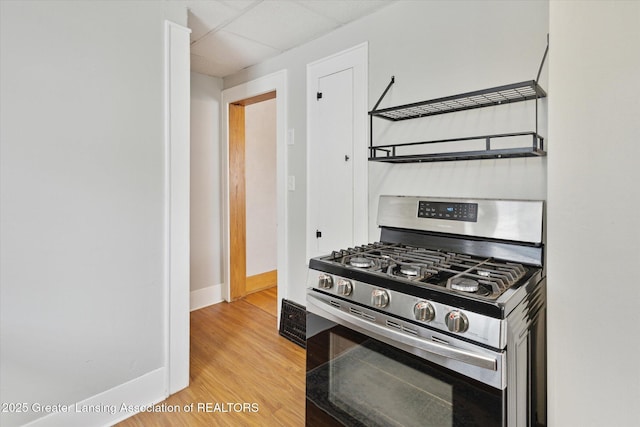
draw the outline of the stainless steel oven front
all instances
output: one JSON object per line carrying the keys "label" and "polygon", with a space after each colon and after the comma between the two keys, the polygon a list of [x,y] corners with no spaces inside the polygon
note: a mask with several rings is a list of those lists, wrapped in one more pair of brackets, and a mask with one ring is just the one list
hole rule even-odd
{"label": "stainless steel oven front", "polygon": [[[460,372],[471,371],[492,381],[502,382],[505,358],[504,353],[463,345],[452,348],[451,337],[419,337],[414,325],[403,326],[397,319],[383,319],[379,313],[367,313],[367,309],[359,308],[344,311],[333,305],[323,308],[321,304],[316,305],[310,297],[307,301],[307,365],[306,422],[308,426],[504,426],[505,421],[506,388],[487,385]],[[397,324],[397,329],[381,326],[361,316],[376,317],[380,322]]]}
{"label": "stainless steel oven front", "polygon": [[[545,365],[545,314],[538,303],[516,311],[519,319],[511,319],[519,328],[505,330],[507,344],[504,350],[497,350],[462,340],[320,293],[309,291],[307,298],[306,426],[482,426],[540,426],[546,424]],[[544,293],[544,283],[538,286],[537,294]]]}

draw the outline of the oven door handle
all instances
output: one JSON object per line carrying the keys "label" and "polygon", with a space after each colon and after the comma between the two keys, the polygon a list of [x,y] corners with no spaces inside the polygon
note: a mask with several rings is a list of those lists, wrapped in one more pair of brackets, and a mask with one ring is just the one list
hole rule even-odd
{"label": "oven door handle", "polygon": [[[330,305],[312,295],[307,294],[307,304],[313,306],[314,309],[310,311],[326,318],[337,322],[345,326],[351,327],[364,333],[373,333],[379,336],[396,343],[401,343],[405,346],[416,348],[428,353],[435,354],[445,358],[455,360],[478,367],[494,371],[498,371],[498,362],[496,358],[480,354],[433,341],[429,341],[393,330],[370,321],[359,318]],[[317,313],[317,309],[324,313]]]}

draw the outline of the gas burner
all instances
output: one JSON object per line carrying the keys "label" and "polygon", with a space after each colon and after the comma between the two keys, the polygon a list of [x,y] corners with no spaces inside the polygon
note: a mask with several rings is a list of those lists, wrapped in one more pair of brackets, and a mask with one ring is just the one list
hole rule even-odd
{"label": "gas burner", "polygon": [[400,267],[400,273],[406,276],[411,277],[417,277],[420,273],[420,267],[415,266],[411,265],[404,265]]}
{"label": "gas burner", "polygon": [[370,259],[363,257],[358,256],[356,257],[352,257],[349,261],[349,265],[350,265],[357,268],[369,268],[373,266],[374,265],[374,261]]}
{"label": "gas burner", "polygon": [[473,279],[461,277],[457,278],[453,278],[451,281],[451,289],[464,292],[477,292],[479,288],[479,282]]}
{"label": "gas burner", "polygon": [[413,282],[423,282],[438,272],[420,264],[413,264],[403,263],[397,260],[392,259],[386,273],[387,275],[409,280]]}

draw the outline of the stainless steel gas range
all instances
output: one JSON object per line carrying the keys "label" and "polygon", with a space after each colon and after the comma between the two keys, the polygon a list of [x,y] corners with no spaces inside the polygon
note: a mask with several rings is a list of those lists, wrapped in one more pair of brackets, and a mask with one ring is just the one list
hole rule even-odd
{"label": "stainless steel gas range", "polygon": [[382,196],[379,202],[378,223],[381,228],[380,241],[352,248],[337,250],[328,255],[311,259],[309,265],[307,300],[307,425],[388,426],[546,426],[546,284],[543,265],[544,256],[543,231],[544,206],[543,201],[439,198],[404,196]]}

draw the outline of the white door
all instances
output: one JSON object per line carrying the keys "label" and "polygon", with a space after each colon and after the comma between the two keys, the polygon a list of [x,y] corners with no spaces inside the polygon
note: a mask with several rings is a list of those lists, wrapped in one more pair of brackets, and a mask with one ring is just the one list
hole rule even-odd
{"label": "white door", "polygon": [[352,98],[353,70],[347,69],[342,71],[319,78],[316,99],[316,107],[312,113],[311,118],[313,141],[309,148],[310,154],[310,171],[314,192],[313,202],[317,227],[314,234],[318,253],[322,254],[354,245],[353,227],[353,102]]}
{"label": "white door", "polygon": [[308,66],[308,110],[308,233],[307,237],[309,257],[318,256],[366,242],[367,219],[367,148],[366,129],[367,123],[366,100],[366,45]]}

